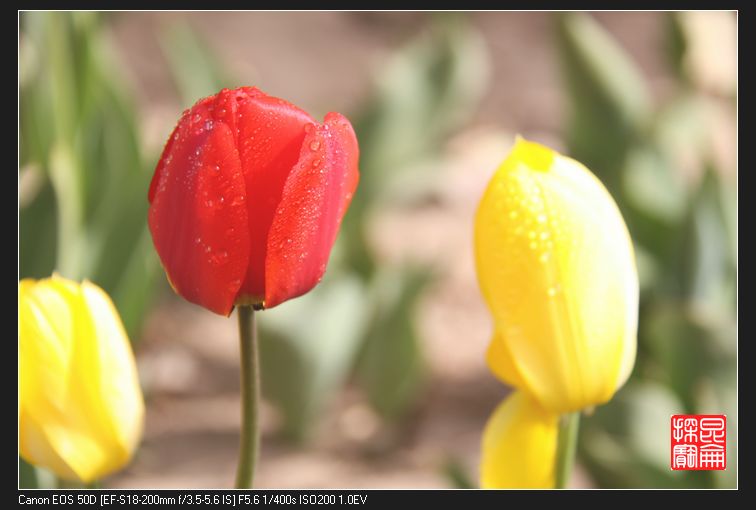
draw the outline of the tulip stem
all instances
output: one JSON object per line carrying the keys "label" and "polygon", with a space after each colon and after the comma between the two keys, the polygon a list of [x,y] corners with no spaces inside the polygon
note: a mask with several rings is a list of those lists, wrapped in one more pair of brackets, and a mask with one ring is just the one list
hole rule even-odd
{"label": "tulip stem", "polygon": [[240,340],[241,379],[242,421],[239,456],[235,488],[252,488],[255,469],[259,451],[259,416],[260,382],[257,334],[253,306],[240,306],[237,308]]}
{"label": "tulip stem", "polygon": [[560,489],[567,488],[574,463],[577,445],[580,416],[580,412],[573,412],[562,416],[559,427],[556,466],[556,488]]}

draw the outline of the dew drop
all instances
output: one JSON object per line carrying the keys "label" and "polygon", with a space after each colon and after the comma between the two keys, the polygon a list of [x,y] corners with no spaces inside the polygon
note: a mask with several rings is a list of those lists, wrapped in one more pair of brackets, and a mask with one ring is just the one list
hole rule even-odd
{"label": "dew drop", "polygon": [[318,158],[316,159],[314,159],[312,163],[313,168],[316,168],[320,166],[322,162],[322,160]]}
{"label": "dew drop", "polygon": [[194,123],[199,123],[201,120],[201,116],[198,112],[197,114],[195,114],[193,119]]}
{"label": "dew drop", "polygon": [[196,239],[195,237],[195,244],[200,244],[201,242],[201,237],[197,237]]}
{"label": "dew drop", "polygon": [[208,245],[206,245],[204,250],[206,254],[207,253],[210,253],[211,249],[212,248]]}
{"label": "dew drop", "polygon": [[205,130],[211,130],[213,127],[213,121],[211,120],[207,120],[204,126]]}
{"label": "dew drop", "polygon": [[314,141],[310,142],[309,147],[311,151],[317,151],[320,147],[320,141],[316,140],[312,140]]}

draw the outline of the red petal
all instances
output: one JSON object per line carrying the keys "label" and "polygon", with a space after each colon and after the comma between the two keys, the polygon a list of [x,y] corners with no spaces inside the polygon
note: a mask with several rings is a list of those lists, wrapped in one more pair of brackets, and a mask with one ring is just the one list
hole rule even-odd
{"label": "red petal", "polygon": [[245,87],[233,91],[236,104],[236,125],[237,143],[247,190],[247,209],[249,221],[250,253],[249,268],[240,291],[239,300],[245,302],[261,302],[265,295],[265,267],[268,233],[288,175],[298,159],[305,134],[304,126],[314,121],[306,112],[283,100],[268,96],[255,88]]}
{"label": "red petal", "polygon": [[319,282],[325,271],[331,249],[336,238],[340,224],[358,183],[358,145],[352,126],[346,118],[336,113],[328,113],[323,125],[309,125],[300,153],[299,160],[286,181],[280,203],[275,213],[268,237],[265,280],[265,307],[269,308],[307,292]]}
{"label": "red petal", "polygon": [[246,202],[246,191],[234,135],[226,123],[213,117],[213,97],[201,101],[183,115],[158,164],[150,189],[149,224],[155,246],[169,279],[177,293],[186,299],[220,314],[229,315],[248,266],[249,254],[249,239]]}

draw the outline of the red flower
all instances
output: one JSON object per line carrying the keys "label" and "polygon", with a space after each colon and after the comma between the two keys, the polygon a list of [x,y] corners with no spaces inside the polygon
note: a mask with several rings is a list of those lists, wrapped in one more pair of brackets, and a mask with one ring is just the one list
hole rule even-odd
{"label": "red flower", "polygon": [[149,224],[155,246],[172,286],[184,298],[220,314],[229,315],[235,304],[253,304],[269,308],[305,293],[315,286],[322,277],[343,216],[347,209],[358,182],[358,144],[349,120],[337,113],[329,113],[322,124],[297,107],[283,100],[269,96],[254,87],[244,87],[234,90],[223,89],[216,95],[201,100],[183,114],[167,143],[155,171],[149,190]]}

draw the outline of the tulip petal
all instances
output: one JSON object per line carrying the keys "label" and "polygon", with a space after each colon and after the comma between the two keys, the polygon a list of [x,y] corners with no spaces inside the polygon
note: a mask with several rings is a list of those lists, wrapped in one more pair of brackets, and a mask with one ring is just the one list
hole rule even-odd
{"label": "tulip petal", "polygon": [[497,331],[490,342],[486,354],[486,360],[489,367],[493,374],[508,385],[517,388],[523,388],[525,384],[519,373],[515,363],[501,334]]}
{"label": "tulip petal", "polygon": [[555,467],[558,431],[558,415],[544,410],[537,402],[525,392],[515,391],[497,407],[487,423],[482,437],[482,454],[480,472],[481,488],[553,488],[555,483]]}
{"label": "tulip petal", "polygon": [[[85,280],[81,286],[83,302],[81,331],[88,333],[80,336],[72,369],[82,398],[86,396],[89,400],[88,412],[93,423],[100,427],[100,435],[107,444],[108,453],[107,462],[99,468],[101,472],[112,472],[123,466],[127,462],[141,437],[144,417],[144,404],[141,394],[136,366],[130,344],[121,320],[110,298],[103,290]],[[98,377],[98,384],[91,384],[94,377]],[[104,407],[103,402],[109,403]]]}
{"label": "tulip petal", "polygon": [[265,271],[266,282],[265,307],[269,308],[305,293],[317,284],[324,274],[331,249],[335,241],[341,221],[348,207],[358,182],[358,145],[352,126],[346,118],[336,113],[329,113],[321,125],[309,124],[298,161],[287,178],[269,233]]}
{"label": "tulip petal", "polygon": [[19,423],[19,450],[22,457],[30,463],[37,466],[43,466],[52,471],[61,478],[68,480],[82,479],[58,452],[52,447],[53,443],[46,433],[45,430],[35,418],[33,414],[30,414],[23,405],[20,410]]}
{"label": "tulip petal", "polygon": [[475,244],[479,282],[500,334],[526,388],[552,411],[567,412],[606,402],[628,375],[634,361],[638,302],[638,283],[631,240],[616,204],[601,183],[581,164],[534,143],[519,140],[511,154],[500,167],[482,199],[476,218]]}
{"label": "tulip petal", "polygon": [[274,214],[281,198],[287,177],[298,160],[305,135],[305,126],[315,121],[306,112],[281,99],[269,96],[255,88],[246,87],[232,91],[221,91],[217,101],[227,103],[225,109],[230,117],[229,122],[234,121],[237,144],[247,191],[247,210],[249,222],[248,228],[250,241],[249,265],[238,299],[238,303],[261,303],[265,295],[265,261],[267,254],[267,241]]}
{"label": "tulip petal", "polygon": [[88,482],[110,474],[127,463],[142,433],[143,405],[134,362],[126,335],[115,308],[102,290],[87,282],[80,286],[56,276],[36,283],[27,279],[19,284],[20,340],[19,395],[19,446],[21,455],[34,464],[50,468],[60,477]]}
{"label": "tulip petal", "polygon": [[187,300],[224,315],[231,314],[234,301],[247,271],[250,248],[246,200],[246,190],[234,134],[226,123],[215,118],[212,104],[209,99],[200,102],[184,114],[167,145],[156,170],[150,192],[149,224],[155,246],[170,281],[175,290]]}

